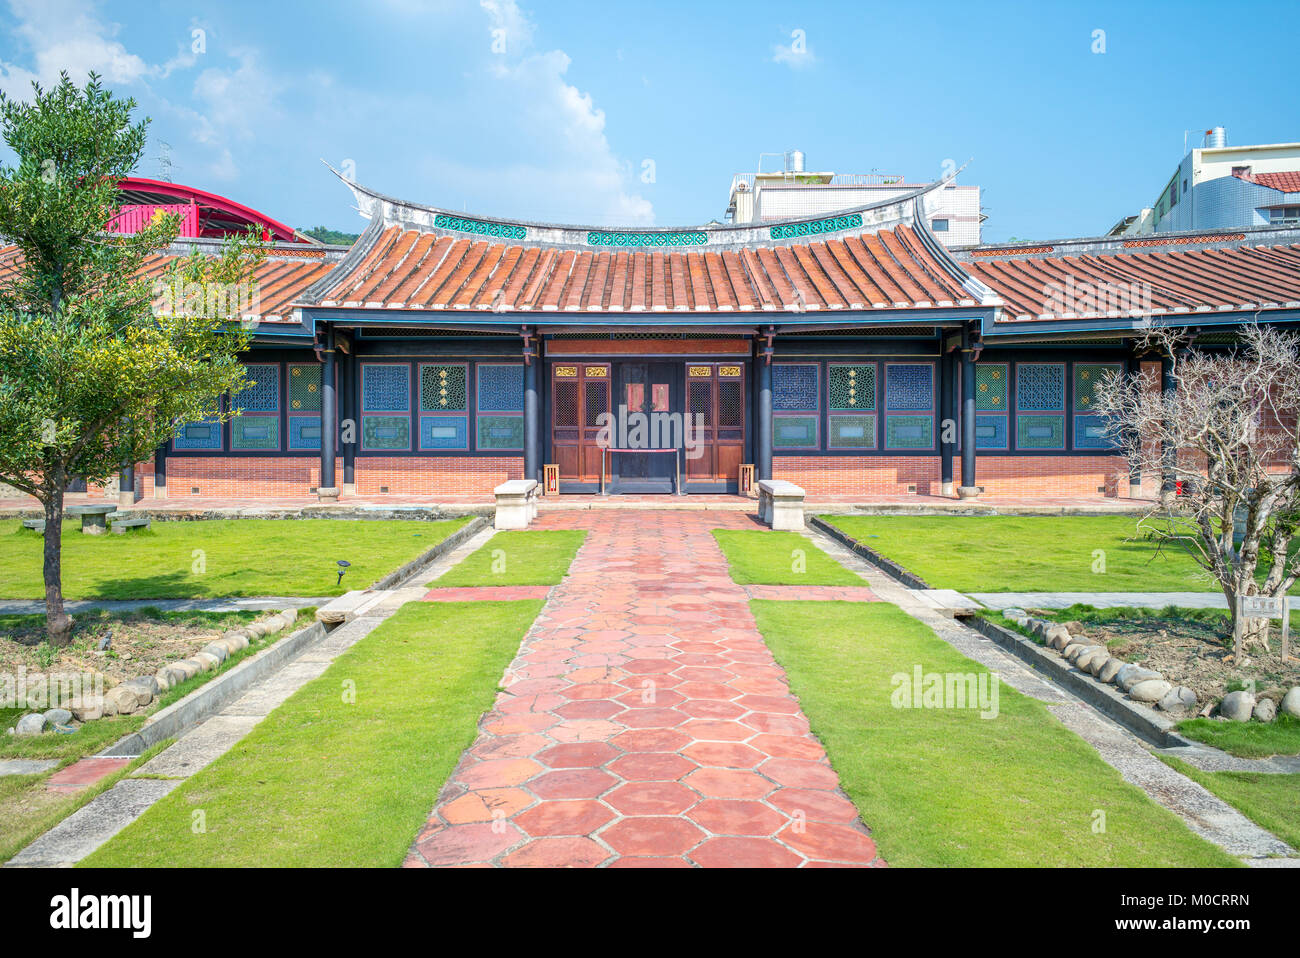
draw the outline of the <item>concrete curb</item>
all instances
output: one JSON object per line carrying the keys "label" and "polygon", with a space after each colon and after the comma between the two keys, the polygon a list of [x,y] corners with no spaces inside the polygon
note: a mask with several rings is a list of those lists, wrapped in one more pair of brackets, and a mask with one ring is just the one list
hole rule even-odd
{"label": "concrete curb", "polygon": [[817,516],[813,516],[807,521],[815,528],[827,535],[911,589],[930,590],[932,587],[922,579],[898,564],[886,558]]}
{"label": "concrete curb", "polygon": [[488,526],[488,520],[482,516],[476,516],[461,528],[401,567],[368,587],[368,591],[394,589],[424,566],[455,548]]}
{"label": "concrete curb", "polygon": [[[437,521],[469,515],[491,516],[495,506],[488,504],[420,504],[387,506],[308,503],[297,507],[223,507],[199,509],[134,507],[129,510],[134,517],[146,517],[155,521],[196,521],[220,519],[252,519],[295,520],[315,518],[362,521],[373,520],[404,520]],[[0,519],[41,518],[44,512],[34,507],[11,507],[0,507]]]}
{"label": "concrete curb", "polygon": [[1053,680],[1074,695],[1149,743],[1160,748],[1188,747],[1194,744],[1176,732],[1174,721],[1137,705],[1112,686],[1102,683],[1089,673],[1082,672],[1067,661],[1029,639],[977,615],[958,616],[956,620],[976,630]]}
{"label": "concrete curb", "polygon": [[190,694],[153,715],[140,730],[119,740],[99,754],[103,756],[136,756],[158,742],[176,735],[219,711],[251,686],[326,634],[325,626],[316,622],[282,639],[203,685]]}

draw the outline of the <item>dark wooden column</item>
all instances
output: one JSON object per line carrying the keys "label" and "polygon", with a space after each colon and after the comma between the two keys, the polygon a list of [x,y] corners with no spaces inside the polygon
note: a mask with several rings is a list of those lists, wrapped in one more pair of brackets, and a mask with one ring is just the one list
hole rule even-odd
{"label": "dark wooden column", "polygon": [[[1129,460],[1128,469],[1129,498],[1134,499],[1141,498],[1141,475],[1140,458]],[[1125,370],[1126,377],[1130,383],[1140,382],[1141,372],[1141,366],[1140,359],[1135,355],[1131,355],[1126,359]],[[1141,443],[1141,436],[1130,431],[1128,442],[1136,445]]]}
{"label": "dark wooden column", "polygon": [[756,480],[773,479],[772,426],[772,386],[771,347],[758,351],[754,363],[754,388],[757,404],[757,412],[755,446],[755,466]]}
{"label": "dark wooden column", "polygon": [[320,479],[317,496],[323,501],[337,501],[339,494],[335,481],[335,467],[338,420],[337,392],[335,382],[335,336],[332,327],[325,332],[325,347],[323,351],[322,388],[322,421]]}
{"label": "dark wooden column", "polygon": [[[950,497],[955,495],[954,462],[957,447],[955,429],[957,404],[955,392],[955,372],[956,358],[954,352],[946,351],[941,355],[940,380],[940,406],[939,411],[941,447],[941,495]],[[951,434],[954,441],[947,441],[944,437]],[[954,428],[950,431],[947,427],[947,423],[952,423]]]}
{"label": "dark wooden column", "polygon": [[167,444],[165,443],[156,449],[154,460],[154,498],[166,498],[166,486]]}
{"label": "dark wooden column", "polygon": [[961,499],[972,499],[978,495],[976,472],[976,390],[973,356],[973,350],[969,329],[963,329],[960,359],[962,401],[961,408],[961,483],[957,490]]}

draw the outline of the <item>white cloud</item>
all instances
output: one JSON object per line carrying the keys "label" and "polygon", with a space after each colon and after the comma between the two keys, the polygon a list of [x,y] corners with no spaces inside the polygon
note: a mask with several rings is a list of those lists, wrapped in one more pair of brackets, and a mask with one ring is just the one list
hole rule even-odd
{"label": "white cloud", "polygon": [[149,75],[151,68],[142,58],[129,52],[114,36],[117,31],[116,25],[106,25],[97,19],[90,4],[81,0],[10,0],[11,11],[18,23],[14,33],[32,52],[31,68],[0,61],[0,89],[10,96],[25,98],[30,95],[33,79],[48,87],[57,82],[60,71],[67,71],[75,83],[82,83],[90,71],[101,74],[108,86],[130,85]]}
{"label": "white cloud", "polygon": [[805,31],[801,29],[791,31],[789,43],[772,45],[772,62],[785,65],[796,70],[808,68],[816,63],[817,59],[808,43]]}

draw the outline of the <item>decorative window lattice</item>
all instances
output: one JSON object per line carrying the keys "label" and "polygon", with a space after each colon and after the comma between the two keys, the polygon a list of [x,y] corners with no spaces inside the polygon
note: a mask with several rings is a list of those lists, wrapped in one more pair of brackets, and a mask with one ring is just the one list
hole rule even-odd
{"label": "decorative window lattice", "polygon": [[1118,364],[1086,364],[1076,363],[1073,368],[1074,374],[1074,410],[1076,414],[1088,413],[1096,407],[1096,389],[1107,375],[1120,372],[1122,367]]}
{"label": "decorative window lattice", "polygon": [[830,410],[837,411],[874,410],[876,406],[876,364],[830,364],[828,368],[828,406]]}
{"label": "decorative window lattice", "polygon": [[277,416],[258,415],[254,416],[237,416],[231,420],[231,449],[241,451],[275,451],[280,449],[279,432],[279,420]]}
{"label": "decorative window lattice", "polygon": [[1017,364],[1017,411],[1059,411],[1065,409],[1065,376],[1063,364]]}
{"label": "decorative window lattice", "polygon": [[774,364],[772,371],[772,405],[774,410],[789,411],[815,411],[819,408],[818,399],[818,366],[810,364]]}
{"label": "decorative window lattice", "polygon": [[1008,446],[1008,432],[1007,417],[1000,415],[976,415],[976,449],[1006,450]]}
{"label": "decorative window lattice", "polygon": [[586,427],[594,428],[601,425],[599,418],[603,413],[608,413],[609,409],[608,383],[588,381],[585,386],[585,416],[584,423]]}
{"label": "decorative window lattice", "polygon": [[933,447],[933,420],[932,416],[908,415],[894,415],[886,417],[886,449],[928,449]]}
{"label": "decorative window lattice", "polygon": [[981,411],[989,411],[1006,412],[1008,408],[1008,390],[1009,374],[1007,365],[979,363],[975,367],[976,391],[976,410]]}
{"label": "decorative window lattice", "polygon": [[1065,448],[1065,427],[1063,415],[1022,415],[1017,417],[1017,448],[1029,450],[1060,450]]}
{"label": "decorative window lattice", "polygon": [[1111,449],[1117,446],[1116,438],[1108,433],[1107,429],[1108,421],[1107,417],[1096,415],[1075,415],[1074,420],[1074,448],[1082,450],[1105,449]]}
{"label": "decorative window lattice", "polygon": [[468,449],[468,416],[459,416],[421,415],[420,420],[420,449],[427,450]]}
{"label": "decorative window lattice", "polygon": [[322,408],[322,367],[318,364],[290,364],[289,369],[288,386],[289,412],[320,412]]}
{"label": "decorative window lattice", "polygon": [[316,416],[290,416],[288,423],[289,450],[319,450],[321,446],[321,425],[320,418]]}
{"label": "decorative window lattice", "polygon": [[556,428],[575,428],[578,424],[578,392],[579,388],[577,382],[559,382],[554,385],[553,412],[553,422]]}
{"label": "decorative window lattice", "polygon": [[210,420],[204,420],[196,423],[189,423],[179,427],[173,441],[173,448],[177,450],[222,450],[222,422]]}
{"label": "decorative window lattice", "polygon": [[934,401],[934,366],[929,364],[886,364],[885,405],[887,410],[932,410]]}
{"label": "decorative window lattice", "polygon": [[744,421],[743,400],[743,391],[741,383],[736,381],[719,381],[718,386],[718,408],[717,425],[722,428],[743,426]]}
{"label": "decorative window lattice", "polygon": [[420,407],[422,411],[467,411],[467,370],[464,364],[420,365]]}
{"label": "decorative window lattice", "polygon": [[246,378],[251,384],[232,398],[232,408],[250,412],[279,412],[280,389],[278,364],[246,365]]}
{"label": "decorative window lattice", "polygon": [[699,416],[705,426],[711,425],[712,413],[711,405],[712,381],[700,381],[688,383],[688,408],[692,417]]}
{"label": "decorative window lattice", "polygon": [[524,367],[520,364],[501,365],[493,364],[478,364],[477,369],[477,409],[482,412],[496,411],[507,412],[522,412],[524,408]]}
{"label": "decorative window lattice", "polygon": [[410,366],[403,364],[398,365],[362,364],[362,411],[382,412],[387,411],[410,410]]}
{"label": "decorative window lattice", "polygon": [[410,421],[408,416],[396,416],[373,415],[362,417],[362,449],[369,451],[404,451],[410,449]]}
{"label": "decorative window lattice", "polygon": [[829,417],[827,446],[831,449],[875,449],[877,444],[877,417],[872,415],[833,415]]}
{"label": "decorative window lattice", "polygon": [[524,444],[524,418],[520,415],[479,415],[477,419],[477,448],[481,450],[521,450]]}
{"label": "decorative window lattice", "polygon": [[773,435],[773,448],[778,449],[816,449],[819,444],[817,416],[796,416],[784,415],[773,417],[772,423]]}

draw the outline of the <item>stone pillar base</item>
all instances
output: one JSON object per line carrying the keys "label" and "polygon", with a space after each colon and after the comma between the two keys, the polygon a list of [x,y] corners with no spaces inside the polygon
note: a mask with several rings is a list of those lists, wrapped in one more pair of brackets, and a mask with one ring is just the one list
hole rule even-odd
{"label": "stone pillar base", "polygon": [[941,496],[952,498],[955,494],[955,482],[945,482],[941,484]]}
{"label": "stone pillar base", "polygon": [[167,499],[167,487],[164,485],[159,485],[155,484],[153,493],[154,499]]}
{"label": "stone pillar base", "polygon": [[317,492],[319,501],[324,502],[337,502],[341,491],[336,487],[318,487]]}
{"label": "stone pillar base", "polygon": [[345,482],[342,487],[342,496],[356,496],[356,483],[347,483]]}
{"label": "stone pillar base", "polygon": [[1129,483],[1129,492],[1128,497],[1131,499],[1138,499],[1142,498],[1142,488],[1141,483]]}
{"label": "stone pillar base", "polygon": [[135,496],[134,491],[120,490],[118,494],[118,509],[127,509],[133,506],[135,502]]}
{"label": "stone pillar base", "polygon": [[967,486],[958,486],[957,493],[960,499],[967,500],[972,500],[978,497],[981,491],[979,487]]}

